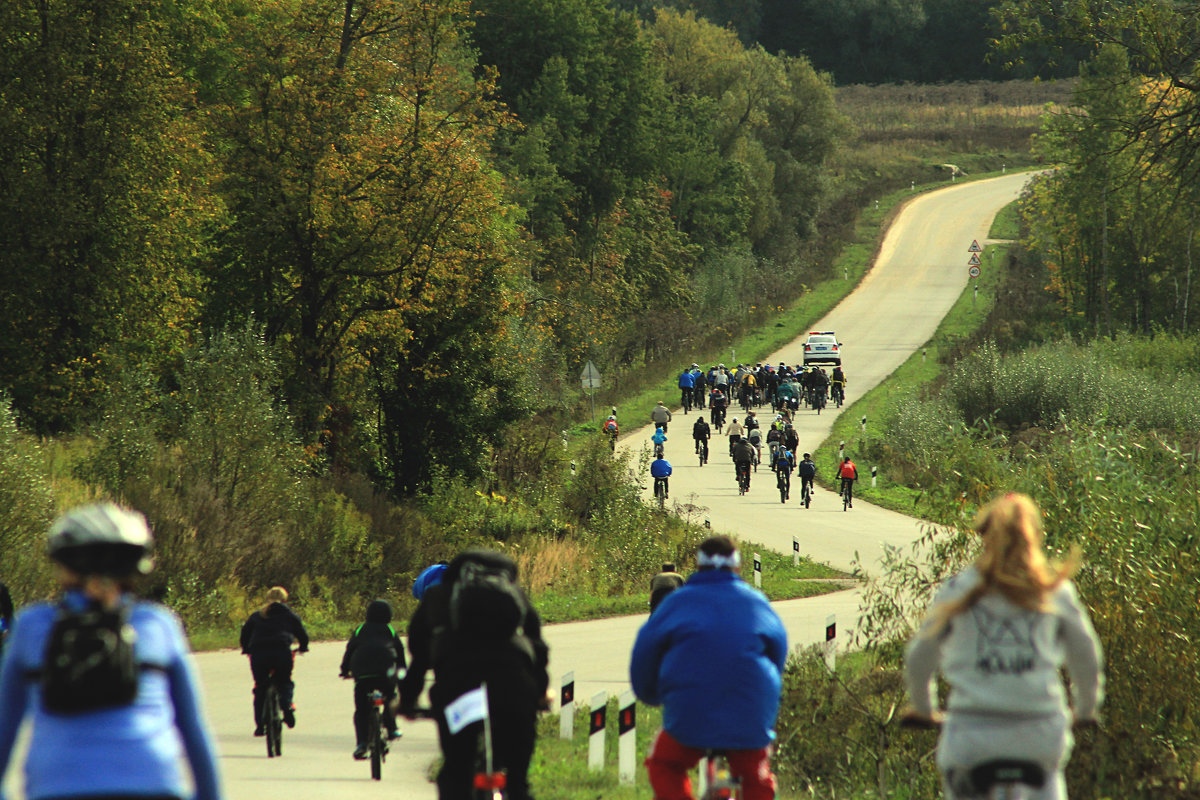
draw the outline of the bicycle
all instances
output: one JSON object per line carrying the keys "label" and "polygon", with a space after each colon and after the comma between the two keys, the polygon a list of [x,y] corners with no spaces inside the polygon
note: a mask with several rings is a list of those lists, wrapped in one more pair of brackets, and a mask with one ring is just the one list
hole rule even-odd
{"label": "bicycle", "polygon": [[[491,733],[486,723],[479,735],[479,748],[476,770],[472,778],[472,799],[477,800],[507,800],[507,773],[495,768],[492,762],[491,743]],[[415,708],[405,713],[411,719],[423,719],[438,720],[436,710],[429,708]]]}
{"label": "bicycle", "polygon": [[802,492],[801,499],[805,508],[809,508],[810,506],[812,494],[811,481],[802,479]]}
{"label": "bicycle", "polygon": [[282,732],[284,723],[283,712],[277,687],[273,682],[266,687],[259,723],[260,727],[264,730],[268,757],[273,758],[282,754]]}
{"label": "bicycle", "polygon": [[777,487],[780,491],[781,503],[785,503],[790,496],[790,475],[786,469],[777,469]]}
{"label": "bicycle", "polygon": [[685,415],[691,410],[694,396],[694,390],[690,388],[681,387],[681,405]]}
{"label": "bicycle", "polygon": [[832,398],[834,401],[837,408],[841,408],[844,401],[844,389],[840,383],[835,382],[832,386],[831,390]]}
{"label": "bicycle", "polygon": [[706,439],[698,440],[697,451],[699,458],[699,465],[704,466],[708,460],[709,451],[708,440]]}
{"label": "bicycle", "polygon": [[739,488],[739,495],[745,495],[749,488],[750,484],[750,466],[749,462],[739,462],[736,464],[737,480]]}
{"label": "bicycle", "polygon": [[843,510],[845,511],[852,506],[852,487],[853,481],[848,479],[842,479],[841,496],[843,500]]}
{"label": "bicycle", "polygon": [[389,749],[384,731],[386,727],[384,720],[386,711],[384,695],[380,690],[371,691],[370,697],[374,710],[374,720],[369,737],[368,745],[371,776],[373,780],[381,780],[382,764],[386,759]]}
{"label": "bicycle", "polygon": [[667,494],[667,479],[656,477],[654,485],[654,495],[657,500],[659,509],[665,508],[665,501]]}
{"label": "bicycle", "polygon": [[813,407],[819,415],[826,404],[826,394],[824,389],[815,389],[813,395]]}
{"label": "bicycle", "polygon": [[656,459],[660,459],[664,457],[664,444],[661,442],[655,442],[654,447],[654,456]]}
{"label": "bicycle", "polygon": [[723,752],[714,750],[708,750],[702,762],[702,768],[705,786],[704,791],[698,800],[737,800],[740,796],[740,779],[733,777],[727,758]]}
{"label": "bicycle", "polygon": [[[965,777],[971,795],[991,800],[1024,800],[1028,794],[1027,789],[1040,789],[1045,785],[1047,778],[1045,768],[1037,762],[1018,759],[991,759],[971,767]],[[927,730],[941,730],[941,721],[906,717],[900,721],[901,728]]]}

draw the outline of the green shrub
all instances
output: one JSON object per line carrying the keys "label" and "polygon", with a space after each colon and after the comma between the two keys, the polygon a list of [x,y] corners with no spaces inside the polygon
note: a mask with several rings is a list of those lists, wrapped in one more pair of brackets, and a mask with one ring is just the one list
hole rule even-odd
{"label": "green shrub", "polygon": [[53,587],[51,567],[44,554],[45,535],[55,515],[55,503],[50,481],[42,465],[42,459],[36,441],[19,431],[14,413],[7,399],[0,396],[0,555],[0,577],[9,587],[16,602],[21,603],[46,596]]}

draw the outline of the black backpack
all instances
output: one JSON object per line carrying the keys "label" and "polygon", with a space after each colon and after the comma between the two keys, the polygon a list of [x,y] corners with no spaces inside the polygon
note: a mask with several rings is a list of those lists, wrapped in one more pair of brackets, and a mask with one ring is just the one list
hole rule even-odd
{"label": "black backpack", "polygon": [[138,693],[139,668],[134,653],[135,632],[129,621],[129,607],[123,604],[112,610],[91,606],[78,612],[61,604],[47,640],[40,677],[43,704],[47,711],[56,714],[73,714],[130,705]]}
{"label": "black backpack", "polygon": [[453,631],[473,637],[495,640],[509,639],[521,632],[528,607],[524,594],[516,585],[509,570],[502,566],[466,560],[451,588],[450,601],[450,626]]}

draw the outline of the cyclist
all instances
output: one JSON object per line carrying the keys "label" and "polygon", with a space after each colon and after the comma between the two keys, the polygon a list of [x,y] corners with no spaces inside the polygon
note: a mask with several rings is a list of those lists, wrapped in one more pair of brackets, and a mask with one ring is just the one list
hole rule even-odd
{"label": "cyclist", "polygon": [[785,627],[762,593],[747,585],[739,576],[740,556],[729,536],[716,536],[703,541],[697,555],[697,569],[680,588],[669,594],[638,632],[629,669],[635,695],[644,703],[663,706],[662,724],[645,762],[654,797],[675,798],[691,797],[687,773],[709,749],[724,751],[734,776],[740,779],[744,800],[768,800],[775,795],[775,782],[768,759],[781,692],[781,678],[788,652]]}
{"label": "cyclist", "polygon": [[858,479],[858,472],[856,466],[849,456],[845,456],[838,470],[838,476],[841,482],[841,492],[847,496],[848,500],[848,506],[852,508],[853,483]]}
{"label": "cyclist", "polygon": [[695,442],[695,452],[699,454],[700,450],[701,442],[707,444],[711,437],[711,428],[708,422],[700,415],[693,425],[693,438]]}
{"label": "cyclist", "polygon": [[[430,667],[436,676],[429,690],[429,703],[435,710],[443,759],[437,776],[438,796],[444,800],[465,800],[472,797],[472,780],[475,770],[482,721],[474,722],[451,734],[444,712],[447,706],[485,683],[495,769],[505,770],[509,800],[529,800],[527,774],[536,739],[538,710],[548,707],[548,648],[541,635],[541,619],[517,582],[517,566],[507,555],[487,550],[467,550],[451,560],[440,583],[426,588],[408,626],[410,665],[400,685],[400,714],[413,716]],[[464,613],[454,614],[456,586],[467,584],[461,577],[477,568],[485,569],[486,585],[507,588],[482,613],[475,602]]]}
{"label": "cyclist", "polygon": [[846,377],[840,364],[834,368],[830,377],[831,388],[835,399],[840,395],[842,401],[844,402],[845,398],[845,387],[847,383]]}
{"label": "cyclist", "polygon": [[745,431],[744,427],[740,424],[737,418],[734,418],[727,428],[727,432],[729,445],[729,452],[732,455],[735,446],[742,438]]}
{"label": "cyclist", "polygon": [[777,450],[782,441],[783,435],[781,428],[772,425],[768,431],[765,440],[770,451],[771,465],[773,467]]}
{"label": "cyclist", "polygon": [[982,552],[973,564],[947,581],[937,590],[928,616],[908,646],[905,661],[905,678],[912,705],[905,718],[930,723],[942,717],[935,709],[934,677],[939,670],[950,688],[936,759],[947,799],[975,797],[975,791],[962,789],[973,766],[997,759],[1038,762],[1046,772],[1047,784],[1033,798],[1066,798],[1064,770],[1072,749],[1071,716],[1059,669],[1065,664],[1070,678],[1074,721],[1080,725],[1094,722],[1104,691],[1100,644],[1070,578],[1079,564],[1077,551],[1063,564],[1050,563],[1045,554],[1040,510],[1028,496],[1009,492],[981,510],[973,526],[982,538]]}
{"label": "cyclist", "polygon": [[793,425],[789,422],[785,422],[781,436],[781,441],[784,446],[794,454],[798,450],[799,442],[799,436]]}
{"label": "cyclist", "polygon": [[651,437],[654,447],[654,453],[657,458],[661,458],[665,450],[665,444],[667,439],[665,427],[657,427]]}
{"label": "cyclist", "polygon": [[752,430],[760,428],[760,424],[753,410],[747,412],[743,423],[747,433]]}
{"label": "cyclist", "polygon": [[667,595],[684,584],[684,578],[676,570],[675,563],[664,563],[662,567],[662,571],[650,580],[650,596],[649,603],[650,613],[654,612]]}
{"label": "cyclist", "polygon": [[652,423],[666,431],[668,422],[673,418],[671,412],[660,399],[652,410],[650,415]]}
{"label": "cyclist", "polygon": [[763,438],[761,430],[757,426],[747,430],[746,437],[747,441],[754,447],[756,452],[755,463],[761,463],[761,451]]}
{"label": "cyclist", "polygon": [[777,474],[777,479],[780,484],[789,487],[788,495],[790,498],[790,476],[795,466],[794,455],[791,451],[784,446],[780,446],[775,461],[774,468]]}
{"label": "cyclist", "polygon": [[712,424],[719,433],[724,424],[728,399],[724,392],[719,387],[714,388],[710,396],[710,404]]}
{"label": "cyclist", "polygon": [[249,655],[251,672],[254,680],[253,704],[256,726],[254,736],[265,736],[265,730],[259,722],[262,718],[263,703],[268,685],[273,683],[278,691],[285,724],[290,728],[295,727],[294,683],[292,679],[293,663],[292,644],[297,643],[301,653],[308,652],[309,638],[302,622],[286,604],[288,593],[282,586],[276,586],[268,590],[264,606],[249,616],[243,626],[240,635],[241,653]]}
{"label": "cyclist", "polygon": [[608,434],[608,440],[615,448],[617,445],[617,438],[620,433],[620,427],[617,423],[617,414],[611,414],[600,427],[601,431]]}
{"label": "cyclist", "polygon": [[[180,621],[171,611],[154,603],[137,600],[130,591],[136,578],[150,570],[151,533],[143,515],[108,504],[77,507],[57,519],[47,538],[47,554],[55,563],[61,592],[54,601],[27,606],[16,617],[6,655],[0,665],[0,775],[6,774],[19,730],[28,720],[31,733],[24,761],[24,796],[32,800],[56,798],[182,798],[195,796],[196,800],[218,800],[222,797],[215,746],[200,704],[198,678]],[[105,708],[48,710],[46,656],[59,615],[89,612],[125,614],[136,638],[133,651],[136,669],[136,697],[128,702],[111,701]],[[87,695],[97,699],[104,690],[103,680],[88,680]],[[190,769],[180,769],[181,755]]]}
{"label": "cyclist", "polygon": [[695,376],[691,368],[686,368],[680,374],[677,383],[681,396],[681,405],[685,414],[690,410],[694,396]]}
{"label": "cyclist", "polygon": [[654,478],[657,497],[657,487],[660,483],[663,488],[663,495],[664,499],[669,498],[669,478],[673,471],[670,463],[664,458],[660,457],[651,463],[650,468],[651,476]]}
{"label": "cyclist", "polygon": [[740,486],[744,485],[748,490],[750,481],[750,471],[755,455],[753,446],[748,441],[740,440],[733,445],[731,455],[735,465],[735,478]]}
{"label": "cyclist", "polygon": [[804,453],[801,461],[797,464],[796,471],[797,475],[801,480],[802,498],[806,487],[811,496],[816,470],[816,466],[809,453]]}
{"label": "cyclist", "polygon": [[[403,642],[391,624],[393,612],[390,604],[383,600],[374,600],[368,605],[364,621],[354,632],[347,643],[340,669],[340,677],[354,679],[354,722],[356,742],[353,758],[357,760],[367,759],[371,736],[371,726],[377,724],[371,694],[377,691],[382,694],[389,707],[392,699],[396,696],[398,675],[407,667]],[[397,727],[394,713],[385,712],[383,716],[389,740],[399,739],[402,735]]]}
{"label": "cyclist", "polygon": [[698,364],[693,363],[692,368],[692,372],[694,377],[693,388],[693,404],[698,409],[704,409],[706,404],[708,382],[704,371],[700,369]]}

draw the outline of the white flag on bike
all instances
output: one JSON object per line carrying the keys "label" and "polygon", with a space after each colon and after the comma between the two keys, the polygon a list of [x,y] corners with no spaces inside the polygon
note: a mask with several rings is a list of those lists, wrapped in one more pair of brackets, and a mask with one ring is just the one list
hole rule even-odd
{"label": "white flag on bike", "polygon": [[450,734],[456,734],[466,726],[476,721],[486,719],[488,714],[488,707],[486,686],[482,686],[477,689],[467,692],[446,706],[445,717]]}

